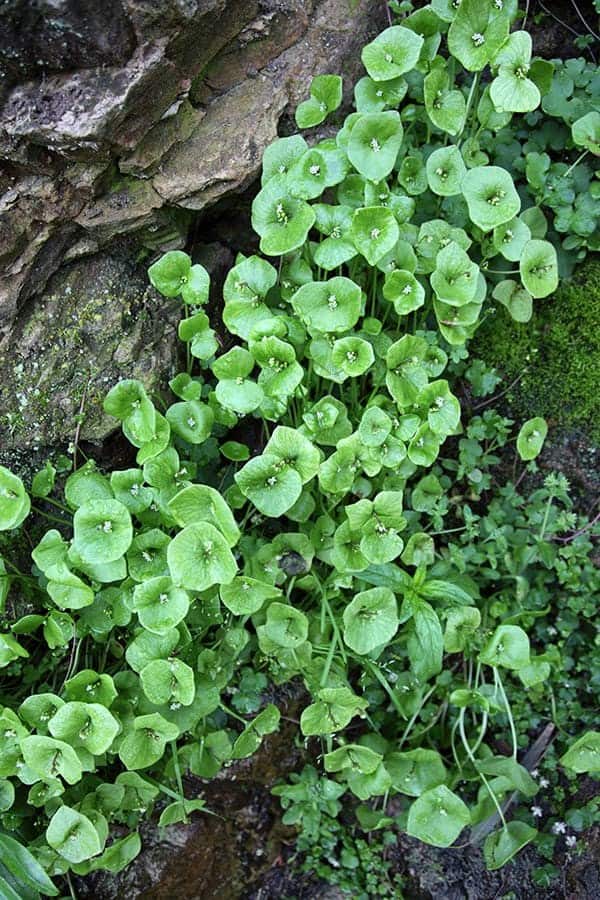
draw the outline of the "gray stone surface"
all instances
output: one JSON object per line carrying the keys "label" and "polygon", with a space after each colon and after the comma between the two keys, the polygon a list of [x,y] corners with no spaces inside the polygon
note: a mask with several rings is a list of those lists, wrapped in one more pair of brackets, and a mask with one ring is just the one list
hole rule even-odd
{"label": "gray stone surface", "polygon": [[[91,0],[83,6],[75,0],[6,0],[0,13],[0,266],[0,448],[25,447],[67,439],[74,428],[71,414],[50,394],[45,424],[37,426],[26,416],[15,417],[19,404],[12,369],[33,350],[22,342],[35,321],[38,366],[45,372],[44,391],[56,383],[82,391],[81,379],[64,375],[64,366],[77,358],[77,328],[64,338],[60,373],[52,374],[57,362],[48,349],[53,327],[45,315],[80,261],[109,289],[112,310],[144,307],[145,268],[153,253],[184,244],[191,219],[225,197],[248,188],[259,171],[263,148],[276,137],[282,121],[305,96],[312,76],[326,71],[346,74],[347,94],[360,67],[360,48],[383,24],[383,4],[362,0]],[[96,329],[93,349],[98,377],[114,357],[116,320],[111,312],[106,331]],[[89,409],[82,428],[83,437],[102,438],[108,426]],[[157,360],[173,357],[171,326],[153,338]],[[161,376],[125,352],[123,371],[145,370],[147,378]],[[154,309],[169,322],[172,310],[155,298]],[[123,335],[122,345],[138,354],[140,346]],[[114,267],[117,258],[122,269],[115,280]],[[135,265],[145,247],[144,266]],[[23,378],[32,375],[26,363]]]}

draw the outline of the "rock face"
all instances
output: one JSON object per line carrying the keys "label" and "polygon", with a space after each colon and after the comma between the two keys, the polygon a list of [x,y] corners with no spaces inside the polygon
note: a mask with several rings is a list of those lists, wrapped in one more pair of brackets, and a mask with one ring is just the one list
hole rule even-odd
{"label": "rock face", "polygon": [[[102,392],[124,373],[142,375],[151,389],[160,383],[173,353],[173,307],[146,293],[145,267],[155,251],[184,245],[191,221],[221,199],[248,187],[258,174],[263,148],[276,137],[281,120],[306,94],[311,77],[324,71],[345,73],[347,91],[360,65],[360,47],[383,25],[384,5],[366,0],[90,0],[83,6],[76,0],[5,0],[0,13],[0,419],[0,450],[68,439],[74,429],[73,412],[84,386]],[[44,418],[29,414],[18,398],[20,392],[53,389]],[[107,424],[94,415],[84,418],[81,436],[97,439],[106,434]],[[105,322],[90,335],[87,311],[106,296]],[[80,380],[79,357],[86,356],[85,381]],[[54,330],[59,318],[62,337],[57,345]],[[118,335],[118,317],[129,322]],[[76,402],[66,401],[71,390]]]}

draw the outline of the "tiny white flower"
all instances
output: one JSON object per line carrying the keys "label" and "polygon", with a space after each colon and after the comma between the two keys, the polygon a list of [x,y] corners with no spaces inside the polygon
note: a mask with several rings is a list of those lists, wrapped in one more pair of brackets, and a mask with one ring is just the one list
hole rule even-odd
{"label": "tiny white flower", "polygon": [[539,770],[536,768],[531,771],[531,774],[533,778],[537,778],[539,775]]}
{"label": "tiny white flower", "polygon": [[558,821],[553,824],[552,828],[552,832],[556,835],[563,834],[566,832],[566,822]]}
{"label": "tiny white flower", "polygon": [[543,811],[540,806],[535,805],[531,807],[531,812],[534,818],[541,818],[543,815]]}
{"label": "tiny white flower", "polygon": [[567,847],[571,849],[575,847],[577,843],[577,837],[574,835],[568,835],[566,838],[566,843]]}
{"label": "tiny white flower", "polygon": [[541,788],[546,788],[548,787],[550,782],[547,778],[543,777],[539,779],[539,784]]}

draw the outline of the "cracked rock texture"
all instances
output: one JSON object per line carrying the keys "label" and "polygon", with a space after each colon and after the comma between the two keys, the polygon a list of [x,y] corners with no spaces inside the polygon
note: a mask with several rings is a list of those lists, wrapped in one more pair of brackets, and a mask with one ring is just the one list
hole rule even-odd
{"label": "cracked rock texture", "polygon": [[[152,390],[163,384],[175,365],[176,307],[147,288],[145,268],[157,252],[185,245],[191,222],[222,199],[247,189],[258,175],[263,148],[289,127],[289,115],[306,94],[312,76],[323,72],[344,73],[348,96],[360,66],[360,49],[383,25],[383,5],[369,0],[87,0],[4,0],[0,14],[0,452],[71,440],[85,390],[82,438],[101,440],[112,427],[99,412],[99,397],[121,376],[141,377]],[[207,243],[213,238],[195,227]]]}

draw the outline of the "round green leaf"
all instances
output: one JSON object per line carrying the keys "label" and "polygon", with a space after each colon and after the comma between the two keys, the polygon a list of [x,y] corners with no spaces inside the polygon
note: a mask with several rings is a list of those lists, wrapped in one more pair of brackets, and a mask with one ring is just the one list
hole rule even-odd
{"label": "round green leaf", "polygon": [[302,479],[295,469],[288,467],[282,467],[280,456],[268,454],[263,454],[250,460],[246,464],[235,476],[235,480],[245,497],[250,500],[259,511],[265,515],[276,518],[284,514],[296,503],[302,491]]}
{"label": "round green leaf", "polygon": [[538,831],[525,823],[513,819],[505,826],[487,836],[484,844],[483,851],[487,869],[492,871],[501,868],[520,851],[523,847],[537,836]]}
{"label": "round green leaf", "polygon": [[512,625],[499,625],[479,655],[480,661],[491,666],[497,666],[517,670],[528,665],[530,661],[530,648],[528,635],[519,627]]}
{"label": "round green leaf", "polygon": [[46,830],[46,839],[49,845],[61,856],[72,864],[80,863],[93,857],[100,853],[102,849],[99,834],[89,818],[77,811],[63,804],[53,815]]}
{"label": "round green leaf", "polygon": [[470,824],[470,813],[464,802],[443,784],[438,786],[426,791],[413,802],[409,810],[407,826],[407,833],[430,845],[443,848],[451,846],[465,827]]}
{"label": "round green leaf", "polygon": [[398,315],[405,315],[423,306],[425,299],[425,289],[410,271],[400,269],[396,269],[386,275],[383,290],[383,295],[385,299],[392,302]]}
{"label": "round green leaf", "polygon": [[595,155],[600,155],[600,112],[593,110],[578,119],[571,126],[573,140],[576,145],[586,148]]}
{"label": "round green leaf", "polygon": [[174,585],[170,577],[165,576],[148,579],[135,587],[133,595],[133,607],[139,618],[141,625],[149,631],[158,634],[164,634],[179,624],[185,617],[189,609],[189,596],[186,591]]}
{"label": "round green leaf", "polygon": [[19,526],[30,512],[30,500],[20,479],[3,466],[0,466],[0,531],[10,530]]}
{"label": "round green leaf", "polygon": [[532,297],[519,283],[510,279],[506,279],[497,284],[492,293],[493,298],[496,299],[507,308],[511,316],[515,321],[524,323],[530,321],[532,314]]}
{"label": "round green leaf", "polygon": [[396,598],[390,588],[378,587],[358,593],[344,611],[343,617],[344,629],[344,641],[355,653],[366,654],[371,652],[378,647],[387,643],[394,637],[398,627],[398,618]]}
{"label": "round green leaf", "polygon": [[491,2],[482,2],[482,0],[462,0],[448,31],[448,50],[468,70],[474,72],[482,70],[495,56],[508,37],[510,20],[505,11]]}
{"label": "round green leaf", "polygon": [[509,173],[504,169],[497,166],[477,166],[469,170],[463,179],[462,188],[469,211],[470,218],[482,231],[486,232],[514,218],[520,210],[521,202]]}
{"label": "round green leaf", "polygon": [[315,215],[312,209],[305,201],[292,197],[286,176],[278,175],[270,179],[263,187],[254,200],[252,206],[252,227],[261,236],[260,248],[263,253],[269,256],[276,256],[291,252],[304,244],[310,229],[314,225]]}
{"label": "round green leaf", "polygon": [[187,284],[191,268],[191,260],[187,253],[177,250],[173,250],[166,253],[148,269],[148,275],[151,283],[163,296],[174,297],[180,294],[183,288]]}
{"label": "round green leaf", "polygon": [[589,731],[581,737],[577,739],[574,743],[560,759],[561,764],[566,767],[579,774],[586,773],[590,773],[594,774],[600,772],[600,732],[594,731]]}
{"label": "round green leaf", "polygon": [[408,29],[401,26],[390,26],[362,49],[361,59],[370,77],[377,82],[389,81],[413,69],[418,61],[424,41],[423,37]]}
{"label": "round green leaf", "polygon": [[517,450],[522,460],[529,461],[537,457],[542,449],[548,430],[546,421],[540,417],[534,417],[523,424],[519,432],[517,439]]}
{"label": "round green leaf", "polygon": [[332,348],[332,359],[334,364],[351,377],[357,377],[363,374],[370,368],[375,359],[373,348],[369,342],[361,338],[350,336],[336,340]]}
{"label": "round green leaf", "polygon": [[234,615],[252,615],[260,610],[267,600],[273,600],[282,596],[281,591],[267,583],[243,575],[234,577],[231,583],[220,587],[220,596],[223,603]]}
{"label": "round green leaf", "polygon": [[140,671],[140,679],[144,693],[150,702],[156,705],[173,704],[179,704],[186,707],[192,704],[195,696],[195,690],[193,670],[184,662],[176,658],[169,658],[168,660],[162,659],[153,660]]}
{"label": "round green leaf", "polygon": [[237,570],[236,562],[223,535],[213,526],[206,522],[190,524],[173,538],[167,549],[167,559],[170,572],[175,584],[191,591],[204,591],[216,584],[227,584],[235,577]]}
{"label": "round green leaf", "polygon": [[523,284],[529,293],[535,298],[545,297],[555,291],[558,285],[558,264],[556,251],[551,243],[543,240],[532,239],[525,244],[520,260],[520,273]]}
{"label": "round green leaf", "polygon": [[395,216],[391,210],[382,206],[375,206],[357,209],[352,217],[351,236],[355,246],[367,260],[369,264],[373,266],[394,248],[399,238],[399,228]]}
{"label": "round green leaf", "polygon": [[109,563],[118,559],[129,549],[133,536],[133,530],[130,513],[125,506],[116,500],[94,500],[84,504],[75,511],[73,522],[73,546],[84,561],[93,564]]}
{"label": "round green leaf", "polygon": [[347,150],[349,160],[357,171],[370,181],[379,182],[386,178],[393,170],[403,140],[403,129],[397,110],[361,116],[352,129]]}
{"label": "round green leaf", "polygon": [[201,444],[210,436],[214,420],[214,413],[208,405],[194,400],[172,404],[166,412],[166,417],[173,432],[190,444]]}
{"label": "round green leaf", "polygon": [[460,194],[462,182],[467,170],[459,149],[455,146],[446,146],[433,151],[427,160],[426,167],[427,177],[430,189],[436,194],[442,196],[451,196]]}
{"label": "round green leaf", "polygon": [[360,314],[362,297],[360,287],[348,278],[339,276],[324,282],[311,282],[300,287],[291,298],[291,303],[296,313],[310,329],[320,332],[342,332],[351,329],[357,322]]}
{"label": "round green leaf", "polygon": [[296,123],[299,128],[309,128],[322,123],[328,114],[338,108],[342,100],[342,78],[337,75],[317,75],[311,82],[309,99],[299,104],[295,116]]}
{"label": "round green leaf", "polygon": [[176,739],[179,735],[179,728],[157,713],[135,717],[119,749],[119,756],[126,768],[132,770],[148,768],[162,758],[167,742]]}
{"label": "round green leaf", "polygon": [[74,701],[63,704],[48,722],[48,728],[53,737],[66,742],[72,747],[83,746],[94,755],[101,755],[109,749],[120,728],[119,722],[103,705],[96,703],[88,703]]}

